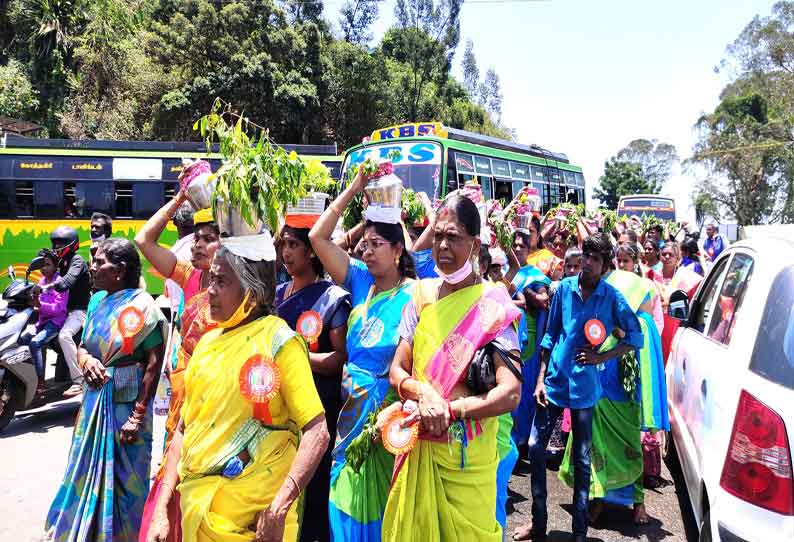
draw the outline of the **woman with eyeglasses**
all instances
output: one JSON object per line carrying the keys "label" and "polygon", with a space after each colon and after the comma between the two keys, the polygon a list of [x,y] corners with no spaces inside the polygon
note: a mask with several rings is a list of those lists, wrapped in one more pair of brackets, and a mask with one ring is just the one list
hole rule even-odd
{"label": "woman with eyeglasses", "polygon": [[332,540],[359,541],[380,540],[383,514],[386,503],[395,458],[379,444],[375,445],[357,472],[346,461],[346,450],[385,401],[390,388],[389,368],[399,340],[398,326],[403,309],[410,298],[415,274],[413,261],[407,250],[402,225],[366,220],[359,247],[362,251],[362,260],[353,259],[331,240],[331,235],[344,209],[367,184],[367,178],[360,172],[352,182],[329,206],[310,232],[309,237],[314,252],[332,279],[351,293],[353,309],[349,318],[346,342],[347,358],[342,377],[342,408],[337,425],[337,436],[332,458],[329,512]]}

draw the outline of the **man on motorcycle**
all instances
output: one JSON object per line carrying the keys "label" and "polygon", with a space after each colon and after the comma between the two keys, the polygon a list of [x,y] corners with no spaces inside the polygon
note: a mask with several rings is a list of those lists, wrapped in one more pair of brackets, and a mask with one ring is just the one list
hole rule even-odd
{"label": "man on motorcycle", "polygon": [[58,335],[60,345],[67,363],[72,381],[72,386],[63,393],[64,397],[74,397],[82,393],[83,374],[77,363],[77,346],[74,340],[74,335],[84,326],[87,308],[91,293],[91,287],[88,266],[85,261],[77,252],[79,245],[79,240],[77,232],[73,227],[61,226],[52,231],[51,238],[52,248],[59,257],[59,278],[42,288],[52,288],[58,291],[69,291],[67,309],[69,314]]}

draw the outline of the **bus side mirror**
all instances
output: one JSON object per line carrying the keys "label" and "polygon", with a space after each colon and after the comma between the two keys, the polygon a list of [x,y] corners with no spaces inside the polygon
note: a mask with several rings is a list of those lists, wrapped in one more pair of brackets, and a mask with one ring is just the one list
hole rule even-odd
{"label": "bus side mirror", "polygon": [[7,269],[7,274],[9,278],[11,281],[16,280],[16,277],[14,269],[12,265],[9,265]]}
{"label": "bus side mirror", "polygon": [[686,292],[682,290],[677,290],[671,294],[668,306],[668,314],[670,317],[683,322],[689,319],[690,305],[689,298]]}

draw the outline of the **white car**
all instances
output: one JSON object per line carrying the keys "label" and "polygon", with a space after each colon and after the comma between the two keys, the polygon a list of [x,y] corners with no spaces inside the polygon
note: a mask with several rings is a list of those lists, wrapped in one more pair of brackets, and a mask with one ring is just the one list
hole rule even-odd
{"label": "white car", "polygon": [[691,302],[671,299],[671,310],[678,308],[683,319],[674,339],[666,368],[672,436],[702,541],[719,540],[726,542],[759,541],[794,541],[794,478],[792,474],[791,450],[794,440],[794,242],[781,239],[754,239],[734,244],[718,257]]}

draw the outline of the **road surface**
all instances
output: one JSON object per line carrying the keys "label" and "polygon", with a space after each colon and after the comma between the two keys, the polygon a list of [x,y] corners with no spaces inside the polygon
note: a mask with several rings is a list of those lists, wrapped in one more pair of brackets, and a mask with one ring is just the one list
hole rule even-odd
{"label": "road surface", "polygon": [[[27,542],[40,540],[46,514],[63,475],[71,438],[72,427],[79,404],[78,399],[56,403],[18,416],[0,437],[0,458],[4,459],[0,474],[0,542]],[[679,495],[683,489],[678,479],[677,484],[647,493],[646,500],[648,511],[652,519],[648,526],[638,528],[633,525],[631,509],[606,508],[600,520],[589,532],[589,541],[618,542],[622,541],[675,542],[697,539],[682,517]],[[570,511],[571,490],[558,481],[555,472],[548,471],[550,542],[560,542],[569,540],[571,518]],[[507,541],[516,525],[528,521],[531,502],[528,473],[524,464],[511,480],[511,503],[513,510],[508,519]],[[672,478],[667,468],[663,466],[663,475],[668,481]]]}

